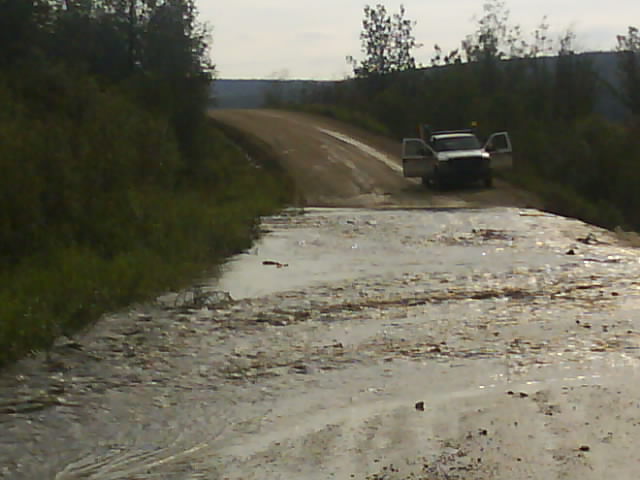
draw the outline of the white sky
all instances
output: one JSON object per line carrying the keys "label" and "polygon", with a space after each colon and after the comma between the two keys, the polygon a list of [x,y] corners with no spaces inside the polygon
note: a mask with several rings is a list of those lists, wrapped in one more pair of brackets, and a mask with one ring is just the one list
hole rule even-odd
{"label": "white sky", "polygon": [[[350,55],[361,58],[359,37],[364,6],[383,3],[391,14],[398,11],[399,5],[404,3],[407,18],[417,21],[414,31],[417,41],[425,46],[413,52],[418,63],[428,64],[433,52],[433,44],[438,43],[445,52],[457,47],[465,36],[475,30],[476,23],[473,19],[482,13],[483,0],[407,0],[401,1],[319,0],[196,0],[200,14],[199,18],[213,27],[212,57],[220,78],[340,79],[351,73],[344,56]],[[546,14],[554,37],[571,28],[577,35],[576,46],[579,51],[610,50],[616,45],[616,34],[626,33],[628,25],[640,26],[640,0],[505,0],[511,15],[511,23],[521,25],[526,37]]]}

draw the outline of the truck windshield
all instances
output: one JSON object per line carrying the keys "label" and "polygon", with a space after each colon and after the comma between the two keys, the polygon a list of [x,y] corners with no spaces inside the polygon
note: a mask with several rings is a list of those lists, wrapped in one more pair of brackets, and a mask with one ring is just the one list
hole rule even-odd
{"label": "truck windshield", "polygon": [[433,140],[432,145],[435,150],[440,152],[445,151],[470,150],[476,150],[482,148],[476,136],[466,135],[464,136],[454,137],[436,138]]}

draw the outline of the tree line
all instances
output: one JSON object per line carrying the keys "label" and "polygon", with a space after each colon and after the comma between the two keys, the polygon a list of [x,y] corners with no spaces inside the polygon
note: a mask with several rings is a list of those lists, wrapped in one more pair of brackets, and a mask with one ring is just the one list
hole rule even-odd
{"label": "tree line", "polygon": [[[96,221],[93,210],[117,205],[99,205],[102,193],[109,196],[143,183],[164,187],[197,168],[202,156],[202,131],[213,68],[208,57],[206,29],[197,22],[195,7],[192,0],[1,0],[0,93],[4,98],[5,113],[2,131],[15,133],[3,144],[5,169],[14,179],[3,188],[5,214],[0,225],[1,260],[8,264],[41,248],[42,236],[39,230],[57,223],[70,223],[64,228],[83,230],[70,236],[88,235]],[[40,183],[34,180],[46,175]]]}
{"label": "tree line", "polygon": [[0,44],[4,46],[0,53],[0,70],[9,71],[20,70],[28,75],[46,74],[46,67],[62,65],[70,76],[87,76],[98,80],[102,86],[121,86],[143,108],[166,113],[171,121],[183,149],[188,152],[190,128],[200,115],[208,97],[208,89],[214,70],[208,55],[209,46],[207,28],[198,22],[196,9],[193,0],[3,0],[0,4]]}

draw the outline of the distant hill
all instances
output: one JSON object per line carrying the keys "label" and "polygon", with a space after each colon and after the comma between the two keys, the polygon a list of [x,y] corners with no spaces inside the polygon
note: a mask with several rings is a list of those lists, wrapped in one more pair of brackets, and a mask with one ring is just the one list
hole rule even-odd
{"label": "distant hill", "polygon": [[215,81],[212,87],[212,98],[215,108],[258,108],[262,107],[267,96],[275,96],[284,101],[297,101],[305,90],[324,84],[332,83],[327,81],[299,80],[268,80],[220,79]]}
{"label": "distant hill", "polygon": [[[328,85],[334,82],[328,81],[298,80],[246,80],[220,79],[215,81],[212,90],[212,99],[215,108],[259,108],[263,106],[267,96],[271,96],[284,101],[297,101],[304,91],[322,85]],[[611,120],[618,121],[623,119],[628,112],[616,94],[620,82],[618,76],[618,52],[591,52],[578,54],[579,58],[585,58],[592,62],[602,81],[596,106],[596,111]],[[533,60],[515,60],[519,61],[530,61],[543,62],[553,69],[557,61],[557,57],[546,57]],[[427,75],[431,68],[427,68],[423,70]],[[452,67],[435,67],[437,68],[456,68]]]}

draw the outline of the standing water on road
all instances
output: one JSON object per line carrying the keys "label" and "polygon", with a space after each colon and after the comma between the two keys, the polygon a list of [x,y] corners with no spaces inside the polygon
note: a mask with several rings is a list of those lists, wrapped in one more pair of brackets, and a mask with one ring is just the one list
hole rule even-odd
{"label": "standing water on road", "polygon": [[123,313],[109,316],[80,338],[59,340],[48,357],[32,357],[0,373],[0,479],[324,479],[328,478],[405,479],[637,478],[640,456],[635,446],[640,439],[639,371],[640,357],[640,262],[637,250],[621,245],[611,233],[573,220],[525,209],[489,209],[391,210],[313,209],[263,219],[263,229],[268,232],[251,250],[230,260],[221,278]]}

